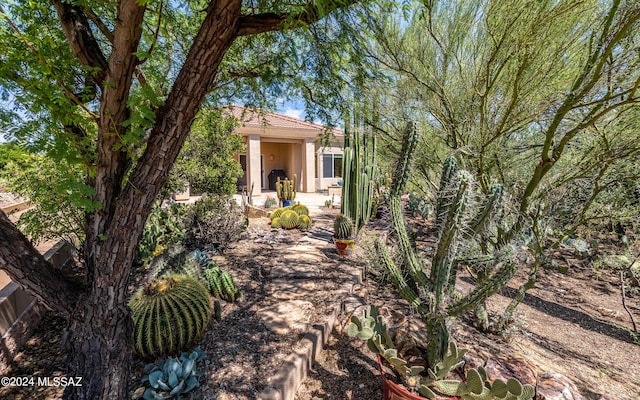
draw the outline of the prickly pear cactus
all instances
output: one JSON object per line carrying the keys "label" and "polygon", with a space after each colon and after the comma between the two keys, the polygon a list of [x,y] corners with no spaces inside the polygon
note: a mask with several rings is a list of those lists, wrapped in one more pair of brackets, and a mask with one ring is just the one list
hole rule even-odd
{"label": "prickly pear cactus", "polygon": [[312,223],[312,222],[311,218],[307,215],[300,215],[299,217],[298,224],[298,228],[302,230],[306,230],[310,228]]}
{"label": "prickly pear cactus", "polygon": [[297,227],[298,225],[299,216],[298,215],[295,211],[291,210],[285,210],[280,217],[280,223],[283,229],[293,229]]}
{"label": "prickly pear cactus", "polygon": [[212,312],[209,294],[206,288],[197,280],[186,275],[169,275],[150,282],[134,294],[128,303],[134,323],[134,351],[144,358],[154,358],[176,354],[192,344],[202,336],[208,325]]}
{"label": "prickly pear cactus", "polygon": [[336,216],[334,223],[334,237],[337,239],[350,239],[353,234],[353,225],[351,219],[343,214],[340,214]]}

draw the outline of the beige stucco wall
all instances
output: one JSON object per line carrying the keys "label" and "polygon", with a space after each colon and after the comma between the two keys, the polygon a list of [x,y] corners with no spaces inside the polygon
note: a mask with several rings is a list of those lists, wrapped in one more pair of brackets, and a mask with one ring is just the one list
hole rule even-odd
{"label": "beige stucco wall", "polygon": [[330,178],[323,178],[322,173],[324,165],[323,164],[323,159],[322,155],[327,153],[338,154],[343,154],[342,143],[338,141],[334,141],[328,146],[324,147],[317,143],[315,147],[316,159],[316,170],[317,174],[315,175],[316,181],[316,190],[324,190],[342,180],[342,177]]}

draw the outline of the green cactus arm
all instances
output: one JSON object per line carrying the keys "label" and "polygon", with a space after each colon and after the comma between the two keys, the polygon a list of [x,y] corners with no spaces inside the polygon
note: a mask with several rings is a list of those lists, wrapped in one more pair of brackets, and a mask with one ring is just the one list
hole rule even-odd
{"label": "green cactus arm", "polygon": [[504,195],[504,187],[498,184],[497,185],[493,185],[488,196],[483,203],[475,217],[471,220],[470,227],[469,226],[471,235],[478,235],[485,229],[491,220],[499,210],[501,207]]}
{"label": "green cactus arm", "polygon": [[444,294],[449,284],[449,278],[459,243],[459,233],[465,224],[465,212],[468,205],[471,192],[472,178],[468,172],[464,171],[459,171],[453,186],[454,195],[450,200],[448,204],[443,211],[445,213],[439,238],[437,248],[432,260],[431,277],[434,286],[435,304],[436,308],[440,306],[444,298]]}
{"label": "green cactus arm", "polygon": [[403,131],[403,138],[400,156],[397,161],[393,182],[390,191],[390,196],[401,196],[407,184],[410,174],[411,166],[413,162],[415,151],[419,138],[419,132],[414,127],[413,123],[408,122]]}
{"label": "green cactus arm", "polygon": [[491,278],[474,289],[471,293],[447,307],[447,314],[451,316],[458,316],[472,309],[492,295],[496,293],[507,284],[510,279],[514,276],[518,269],[518,265],[512,260],[508,259],[498,264],[498,269]]}
{"label": "green cactus arm", "polygon": [[408,301],[410,305],[421,311],[425,312],[427,311],[427,307],[419,297],[415,291],[410,287],[402,273],[391,257],[387,248],[379,239],[375,243],[375,248],[381,262],[386,271],[388,272],[392,279],[396,288],[403,298]]}
{"label": "green cactus arm", "polygon": [[440,230],[444,217],[444,210],[446,202],[446,191],[451,182],[456,176],[458,168],[456,159],[452,156],[448,156],[445,160],[439,186],[436,204],[436,228]]}
{"label": "green cactus arm", "polygon": [[423,271],[422,264],[418,259],[415,251],[410,242],[402,210],[400,197],[394,196],[389,199],[390,210],[394,229],[400,251],[404,258],[404,265],[407,273],[414,282],[414,286],[419,286],[427,290],[432,286]]}

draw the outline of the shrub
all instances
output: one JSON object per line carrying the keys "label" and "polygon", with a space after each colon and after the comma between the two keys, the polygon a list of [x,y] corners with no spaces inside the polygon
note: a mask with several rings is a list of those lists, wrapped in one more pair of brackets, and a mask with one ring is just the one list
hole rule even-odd
{"label": "shrub", "polygon": [[245,217],[241,207],[237,203],[234,199],[226,195],[205,195],[187,210],[184,221],[185,232],[185,244],[190,247],[195,248],[212,248],[219,251],[223,251],[231,243],[237,240],[246,227]]}

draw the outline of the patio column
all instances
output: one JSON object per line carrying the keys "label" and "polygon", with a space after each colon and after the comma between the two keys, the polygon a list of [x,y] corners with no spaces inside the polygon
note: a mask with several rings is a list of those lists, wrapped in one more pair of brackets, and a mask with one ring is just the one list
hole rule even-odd
{"label": "patio column", "polygon": [[303,175],[301,178],[302,188],[301,192],[308,192],[312,193],[316,191],[315,182],[315,139],[311,138],[306,138],[302,144],[302,153]]}
{"label": "patio column", "polygon": [[256,134],[252,135],[249,135],[247,139],[247,147],[246,151],[247,157],[247,191],[251,191],[251,186],[253,183],[253,195],[256,196],[261,194],[261,159],[260,155],[261,149],[261,145],[260,136]]}

